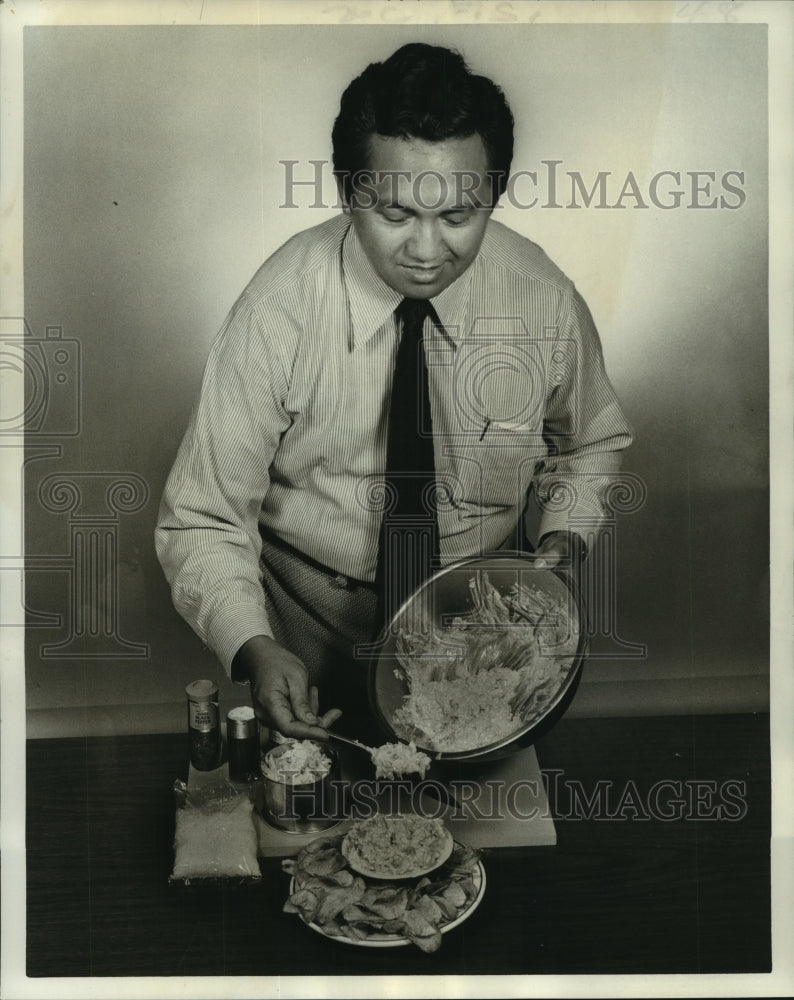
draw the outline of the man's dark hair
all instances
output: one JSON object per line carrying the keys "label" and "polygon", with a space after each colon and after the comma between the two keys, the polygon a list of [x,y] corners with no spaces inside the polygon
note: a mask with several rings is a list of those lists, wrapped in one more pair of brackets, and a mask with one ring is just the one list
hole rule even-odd
{"label": "man's dark hair", "polygon": [[352,198],[354,176],[367,168],[370,136],[416,138],[431,142],[480,134],[487,153],[495,202],[506,186],[513,154],[513,117],[502,90],[488,78],[472,74],[460,54],[447,48],[420,43],[403,45],[383,63],[372,63],[350,84],[342,95],[340,111],[332,131],[334,173],[341,178],[346,198]]}

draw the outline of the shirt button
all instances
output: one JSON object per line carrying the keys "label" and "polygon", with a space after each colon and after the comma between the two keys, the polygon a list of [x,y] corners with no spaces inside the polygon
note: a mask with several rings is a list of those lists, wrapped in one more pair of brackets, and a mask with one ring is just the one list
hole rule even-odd
{"label": "shirt button", "polygon": [[348,585],[348,578],[342,574],[338,574],[333,577],[331,582],[333,586],[342,589],[346,588]]}

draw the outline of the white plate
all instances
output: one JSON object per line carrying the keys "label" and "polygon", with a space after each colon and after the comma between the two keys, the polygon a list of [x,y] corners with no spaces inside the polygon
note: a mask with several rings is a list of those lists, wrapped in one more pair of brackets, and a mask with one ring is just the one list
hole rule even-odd
{"label": "white plate", "polygon": [[[371,948],[384,948],[405,946],[412,943],[408,937],[395,934],[373,934],[366,939],[337,935],[328,934],[321,926],[313,922],[307,922],[301,917],[304,923],[314,931],[329,939],[356,946]],[[481,859],[472,873],[472,877],[476,890],[475,896],[454,919],[438,927],[442,935],[456,928],[471,915],[480,903],[485,892],[486,882],[485,871]],[[293,875],[290,882],[290,896],[295,890],[295,879]]]}

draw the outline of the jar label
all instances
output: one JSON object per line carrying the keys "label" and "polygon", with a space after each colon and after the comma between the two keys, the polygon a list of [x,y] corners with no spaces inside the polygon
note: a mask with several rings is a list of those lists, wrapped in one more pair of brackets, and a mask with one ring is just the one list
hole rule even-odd
{"label": "jar label", "polygon": [[219,706],[213,702],[200,702],[188,701],[188,709],[189,727],[203,733],[211,732],[217,729],[219,725]]}

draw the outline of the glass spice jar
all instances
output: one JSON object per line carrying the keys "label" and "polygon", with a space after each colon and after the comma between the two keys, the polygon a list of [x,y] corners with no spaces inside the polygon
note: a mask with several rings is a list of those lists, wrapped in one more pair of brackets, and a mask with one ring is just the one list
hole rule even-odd
{"label": "glass spice jar", "polygon": [[221,763],[222,745],[219,712],[219,688],[212,680],[197,680],[186,686],[190,763],[196,770],[207,771],[217,768]]}

